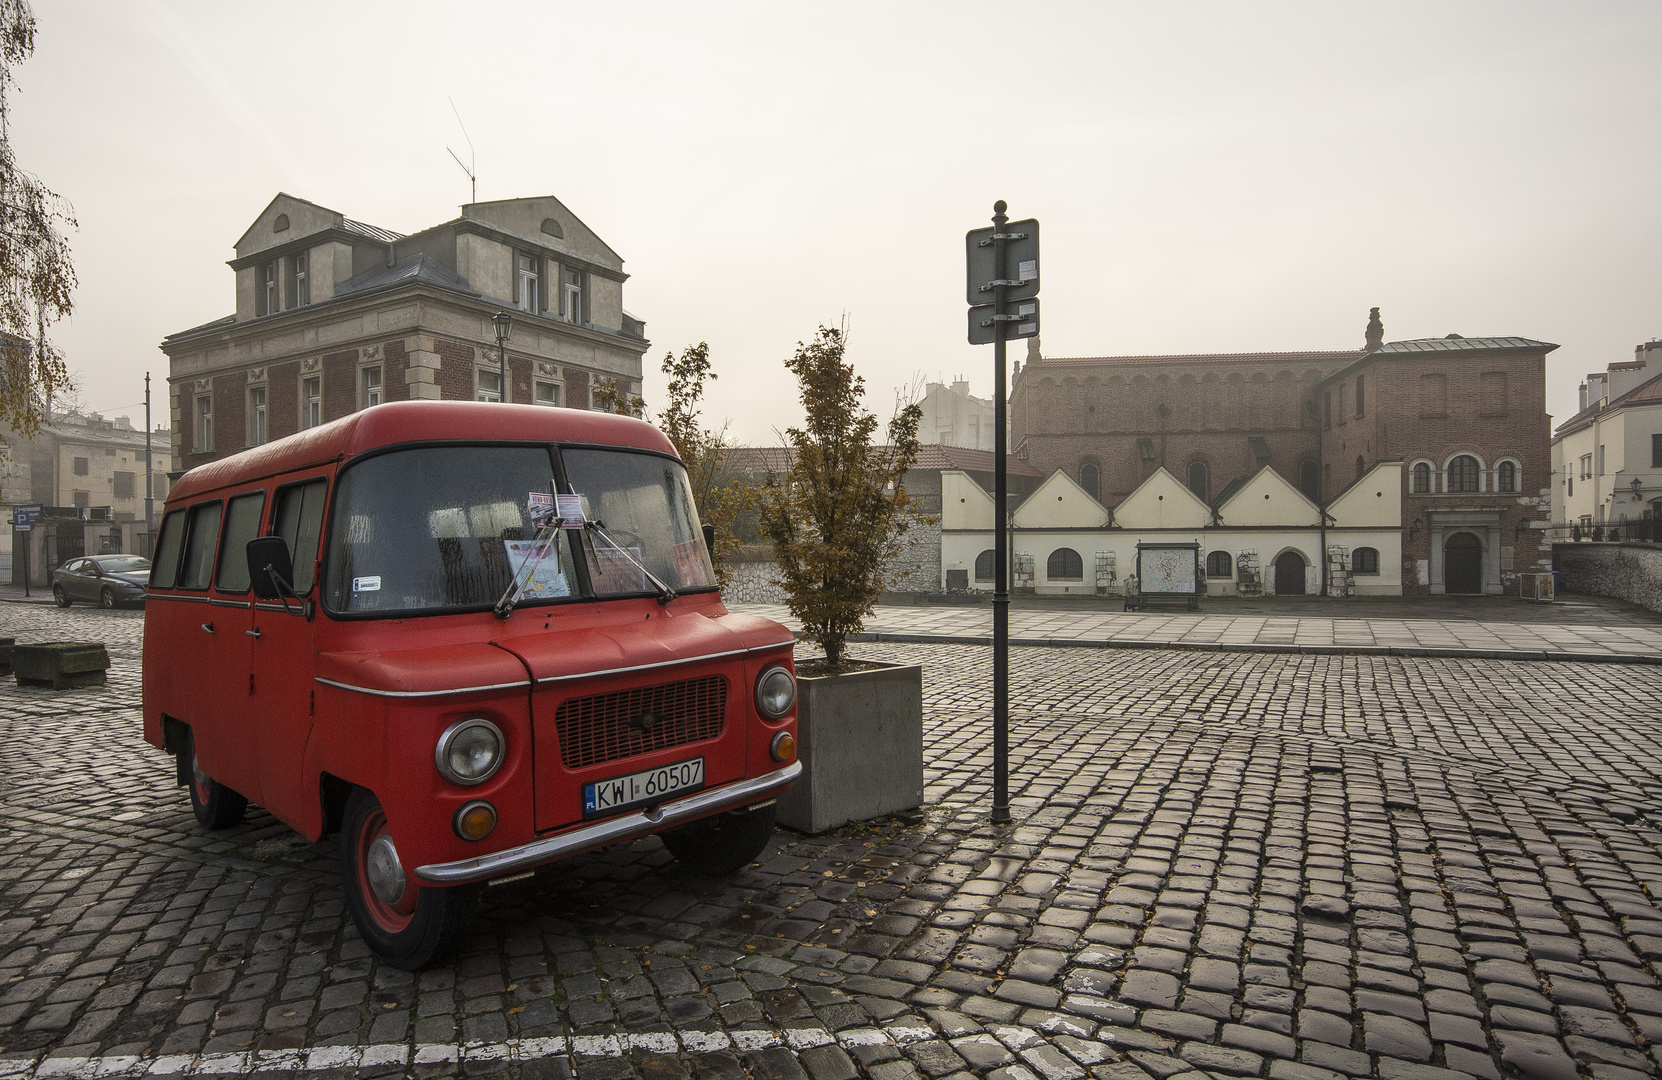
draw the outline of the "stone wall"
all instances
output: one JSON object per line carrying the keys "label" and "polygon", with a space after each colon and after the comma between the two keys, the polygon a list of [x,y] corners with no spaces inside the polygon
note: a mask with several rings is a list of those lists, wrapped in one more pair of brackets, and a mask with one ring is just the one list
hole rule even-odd
{"label": "stone wall", "polygon": [[730,559],[731,577],[722,594],[725,601],[736,603],[785,603],[785,593],[780,584],[780,574],[769,545],[741,545]]}
{"label": "stone wall", "polygon": [[1662,545],[1638,543],[1569,542],[1554,544],[1554,565],[1560,575],[1558,586],[1563,591],[1623,599],[1662,612]]}

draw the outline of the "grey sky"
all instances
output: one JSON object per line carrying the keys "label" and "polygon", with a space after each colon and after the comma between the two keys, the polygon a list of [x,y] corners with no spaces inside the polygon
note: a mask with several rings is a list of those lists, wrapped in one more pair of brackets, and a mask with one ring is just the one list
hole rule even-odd
{"label": "grey sky", "polygon": [[454,96],[477,149],[481,199],[554,193],[626,259],[625,306],[648,323],[648,405],[662,403],[656,364],[666,350],[708,339],[719,376],[707,413],[753,443],[799,418],[784,357],[819,324],[849,317],[853,354],[880,413],[911,373],[968,377],[976,394],[991,392],[991,348],[964,344],[963,232],[986,223],[995,198],[1044,223],[1044,351],[1053,356],[1360,347],[1368,307],[1381,305],[1388,338],[1509,333],[1562,343],[1549,362],[1549,408],[1559,422],[1574,411],[1576,382],[1661,332],[1659,214],[1662,10],[1655,3],[1065,4],[353,3],[264,5],[36,0],[41,37],[12,103],[18,159],[76,206],[77,315],[58,332],[91,406],[115,413],[140,400],[145,369],[166,385],[160,338],[232,310],[231,244],[279,189],[399,232],[451,219],[469,190],[445,148],[467,149],[445,97]]}

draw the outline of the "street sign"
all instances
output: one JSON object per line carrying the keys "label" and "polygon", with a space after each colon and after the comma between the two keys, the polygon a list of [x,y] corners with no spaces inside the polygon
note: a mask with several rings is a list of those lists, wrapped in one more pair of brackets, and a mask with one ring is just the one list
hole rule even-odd
{"label": "street sign", "polygon": [[16,528],[25,529],[42,516],[42,506],[38,504],[20,504],[13,507],[12,523]]}
{"label": "street sign", "polygon": [[995,305],[989,304],[969,308],[968,339],[969,344],[989,344],[995,342],[995,328],[997,321],[1006,323],[1004,335],[1006,340],[1038,336],[1039,332],[1039,302],[1036,298],[1005,302],[1003,319],[996,318]]}
{"label": "street sign", "polygon": [[994,281],[1005,281],[1005,300],[1032,298],[1039,293],[1039,223],[1035,218],[1010,223],[1004,227],[1002,236],[1005,240],[1005,279],[997,278],[995,228],[983,228],[969,231],[966,235],[967,271],[966,299],[971,306],[991,303],[994,299]]}

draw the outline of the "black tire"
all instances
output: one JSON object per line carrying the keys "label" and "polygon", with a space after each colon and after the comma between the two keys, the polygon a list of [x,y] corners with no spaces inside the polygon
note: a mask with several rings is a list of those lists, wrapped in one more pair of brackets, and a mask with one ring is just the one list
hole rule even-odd
{"label": "black tire", "polygon": [[52,589],[53,597],[56,604],[59,608],[67,608],[71,606],[72,601],[64,590],[61,585],[54,585]]}
{"label": "black tire", "polygon": [[692,873],[704,876],[726,876],[748,865],[760,856],[773,836],[776,806],[770,804],[764,807],[736,813],[724,813],[661,833],[663,842],[683,868]]}
{"label": "black tire", "polygon": [[347,802],[338,841],[343,882],[351,914],[364,940],[381,959],[404,970],[419,970],[455,949],[469,925],[479,890],[477,886],[434,887],[417,885],[405,866],[402,895],[390,900],[377,894],[370,881],[369,856],[377,839],[385,835],[388,849],[392,847],[386,816],[377,798],[366,789],[357,788]]}
{"label": "black tire", "polygon": [[116,599],[112,589],[106,587],[101,590],[100,597],[101,606],[106,609],[112,609],[116,607]]}
{"label": "black tire", "polygon": [[201,826],[210,830],[220,830],[234,827],[242,822],[248,803],[246,797],[213,779],[200,769],[195,752],[193,734],[188,733],[180,751],[181,759],[180,775],[185,779],[194,815]]}

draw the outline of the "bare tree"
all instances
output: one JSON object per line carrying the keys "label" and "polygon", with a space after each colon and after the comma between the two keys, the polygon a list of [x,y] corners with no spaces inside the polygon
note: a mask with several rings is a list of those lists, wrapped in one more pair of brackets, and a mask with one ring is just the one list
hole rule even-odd
{"label": "bare tree", "polygon": [[15,68],[33,53],[36,21],[26,0],[0,0],[0,424],[31,438],[48,416],[49,399],[72,384],[62,354],[48,338],[48,328],[71,313],[76,279],[65,232],[77,227],[70,204],[17,164],[9,138],[9,92],[15,81]]}

